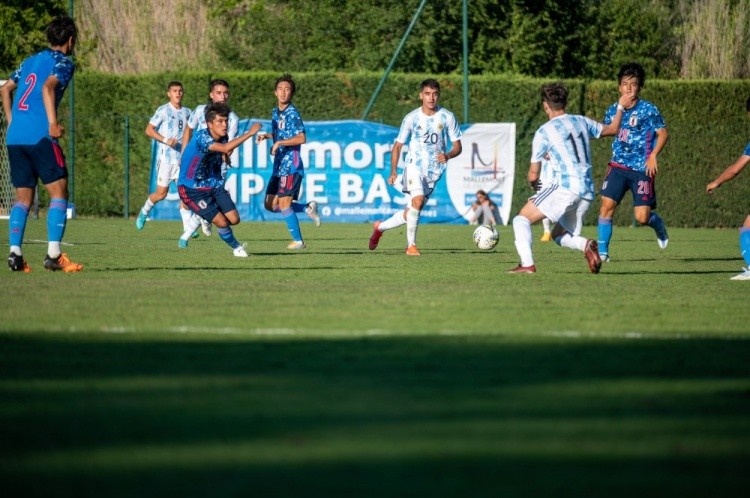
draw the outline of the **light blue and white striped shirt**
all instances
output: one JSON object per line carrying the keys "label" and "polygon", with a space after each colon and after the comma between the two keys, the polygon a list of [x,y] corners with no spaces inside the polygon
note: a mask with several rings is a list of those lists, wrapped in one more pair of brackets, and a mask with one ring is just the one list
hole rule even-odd
{"label": "light blue and white striped shirt", "polygon": [[552,182],[586,200],[593,200],[595,196],[591,160],[590,137],[599,138],[603,128],[602,124],[584,116],[564,114],[550,120],[538,129],[533,137],[531,163],[548,161],[547,165],[552,171]]}

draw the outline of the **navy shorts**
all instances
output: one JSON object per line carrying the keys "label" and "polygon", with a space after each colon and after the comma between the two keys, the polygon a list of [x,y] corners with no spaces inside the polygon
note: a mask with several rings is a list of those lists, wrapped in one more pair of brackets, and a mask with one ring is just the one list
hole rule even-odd
{"label": "navy shorts", "polygon": [[299,173],[292,174],[294,175],[280,176],[272,176],[269,181],[266,191],[266,195],[274,195],[280,198],[283,197],[291,197],[295,200],[298,199],[302,184],[303,175]]}
{"label": "navy shorts", "polygon": [[68,173],[64,155],[58,143],[48,138],[44,138],[34,145],[7,145],[11,174],[11,183],[16,188],[35,188],[40,178],[44,186],[58,180],[68,178]]}
{"label": "navy shorts", "polygon": [[225,214],[237,209],[237,208],[229,193],[222,187],[215,187],[211,189],[196,189],[180,185],[178,189],[179,196],[182,202],[192,211],[207,221],[212,221],[219,212]]}
{"label": "navy shorts", "polygon": [[642,206],[648,206],[653,209],[657,207],[655,188],[653,178],[649,177],[646,173],[639,172],[610,163],[607,174],[604,180],[600,194],[605,197],[611,198],[619,204],[628,190],[632,193],[633,207]]}

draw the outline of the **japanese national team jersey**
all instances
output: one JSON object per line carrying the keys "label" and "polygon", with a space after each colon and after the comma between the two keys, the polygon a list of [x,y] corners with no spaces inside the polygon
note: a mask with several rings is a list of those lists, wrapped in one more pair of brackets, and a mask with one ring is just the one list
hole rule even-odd
{"label": "japanese national team jersey", "polygon": [[551,183],[556,184],[586,200],[594,200],[594,187],[592,171],[590,144],[590,137],[598,138],[601,134],[603,125],[589,118],[578,115],[563,114],[548,121],[537,130],[532,141],[531,163],[547,161],[546,167],[550,169],[552,178]]}
{"label": "japanese national team jersey", "polygon": [[[224,186],[224,181],[222,174],[222,156],[221,152],[210,151],[209,147],[216,142],[209,133],[208,129],[204,128],[196,132],[191,139],[182,154],[180,165],[180,172],[178,180],[178,185],[196,189],[207,189]],[[228,138],[224,137],[219,140],[220,143],[226,143]]]}
{"label": "japanese national team jersey", "polygon": [[159,107],[149,121],[160,134],[168,139],[174,138],[178,141],[178,145],[173,148],[162,143],[158,143],[158,153],[160,160],[172,164],[179,164],[182,147],[183,132],[191,115],[191,111],[185,107],[178,109],[174,108],[170,102]]}
{"label": "japanese national team jersey", "polygon": [[[305,132],[304,124],[300,115],[296,107],[291,103],[282,111],[277,107],[273,109],[272,116],[272,133],[274,142],[291,138]],[[285,176],[297,173],[304,175],[304,166],[300,155],[301,148],[300,144],[295,146],[279,146],[274,157],[273,176]]]}
{"label": "japanese national team jersey", "polygon": [[750,143],[749,141],[744,150],[743,155],[750,156]]}
{"label": "japanese national team jersey", "polygon": [[[612,144],[612,162],[639,172],[646,172],[646,160],[653,150],[657,140],[656,131],[667,127],[658,108],[649,101],[639,99],[634,107],[624,110],[621,126]],[[605,113],[603,122],[606,126],[611,123],[617,111],[617,104],[612,104]]]}
{"label": "japanese national team jersey", "polygon": [[44,138],[49,136],[49,125],[43,101],[42,89],[49,76],[55,76],[59,82],[55,89],[55,109],[57,109],[65,90],[73,77],[74,63],[61,52],[47,48],[26,59],[10,77],[17,85],[12,106],[12,121],[8,128],[6,141],[8,145],[34,145]]}
{"label": "japanese national team jersey", "polygon": [[438,163],[437,154],[448,152],[448,147],[451,143],[459,140],[462,135],[454,114],[450,111],[442,107],[437,107],[436,112],[429,116],[424,113],[420,107],[406,115],[402,122],[396,141],[403,144],[409,144],[405,162],[409,165],[416,166],[422,176],[430,183],[434,184],[442,175],[448,163]]}

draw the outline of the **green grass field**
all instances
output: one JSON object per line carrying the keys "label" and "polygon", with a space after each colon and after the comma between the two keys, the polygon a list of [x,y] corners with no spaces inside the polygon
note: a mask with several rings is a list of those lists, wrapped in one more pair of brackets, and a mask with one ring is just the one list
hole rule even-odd
{"label": "green grass field", "polygon": [[[420,259],[403,256],[404,230],[386,232],[377,251],[367,250],[370,225],[303,224],[309,250],[290,254],[283,223],[242,223],[236,230],[252,257],[239,259],[216,237],[195,239],[187,250],[178,250],[179,222],[151,222],[139,233],[131,221],[80,218],[69,222],[65,250],[86,268],[80,275],[44,272],[46,220],[29,220],[23,253],[34,271],[29,275],[0,271],[0,485],[2,496],[149,497],[179,496],[518,497],[525,496],[689,497],[750,496],[750,282],[729,281],[741,268],[736,230],[670,229],[670,247],[661,252],[649,228],[615,228],[611,257],[599,275],[589,274],[583,254],[536,242],[537,275],[508,275],[517,262],[511,227],[502,227],[499,247],[491,253],[473,248],[470,226],[424,225],[419,230]],[[0,222],[0,239],[7,241],[7,222]]]}

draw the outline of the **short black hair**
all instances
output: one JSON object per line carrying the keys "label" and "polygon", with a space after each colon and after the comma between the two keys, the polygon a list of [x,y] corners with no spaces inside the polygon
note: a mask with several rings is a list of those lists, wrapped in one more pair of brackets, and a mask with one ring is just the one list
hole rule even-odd
{"label": "short black hair", "polygon": [[621,66],[617,76],[618,78],[618,84],[622,82],[623,78],[628,77],[634,77],[638,80],[638,84],[639,88],[643,88],[645,86],[646,76],[645,70],[641,64],[634,62],[630,62],[624,64]]}
{"label": "short black hair", "polygon": [[551,109],[556,110],[564,110],[567,106],[569,92],[563,83],[559,82],[544,84],[541,86],[540,93],[542,102],[546,102]]}
{"label": "short black hair", "polygon": [[168,92],[170,88],[174,87],[178,87],[183,88],[182,82],[174,80],[172,81],[170,81],[167,86],[167,90]]}
{"label": "short black hair", "polygon": [[61,46],[67,43],[71,36],[75,42],[78,35],[78,31],[74,21],[70,16],[58,16],[49,23],[45,30],[46,37],[51,46]]}
{"label": "short black hair", "polygon": [[283,75],[277,78],[274,87],[274,91],[278,87],[279,83],[284,82],[288,82],[291,88],[292,98],[296,92],[296,85],[293,78],[291,74],[285,72]]}
{"label": "short black hair", "polygon": [[746,104],[746,108],[747,112],[750,112],[750,96],[747,100]]}
{"label": "short black hair", "polygon": [[436,79],[432,78],[428,78],[428,79],[423,80],[420,85],[420,90],[422,90],[426,87],[428,87],[436,90],[440,93],[440,85],[438,81]]}
{"label": "short black hair", "polygon": [[217,86],[225,86],[228,90],[230,87],[229,83],[226,80],[222,79],[212,79],[209,84],[209,91],[213,91],[213,89]]}
{"label": "short black hair", "polygon": [[204,112],[205,118],[207,122],[211,122],[218,116],[223,116],[227,119],[232,109],[225,103],[217,102],[213,102],[206,105]]}

